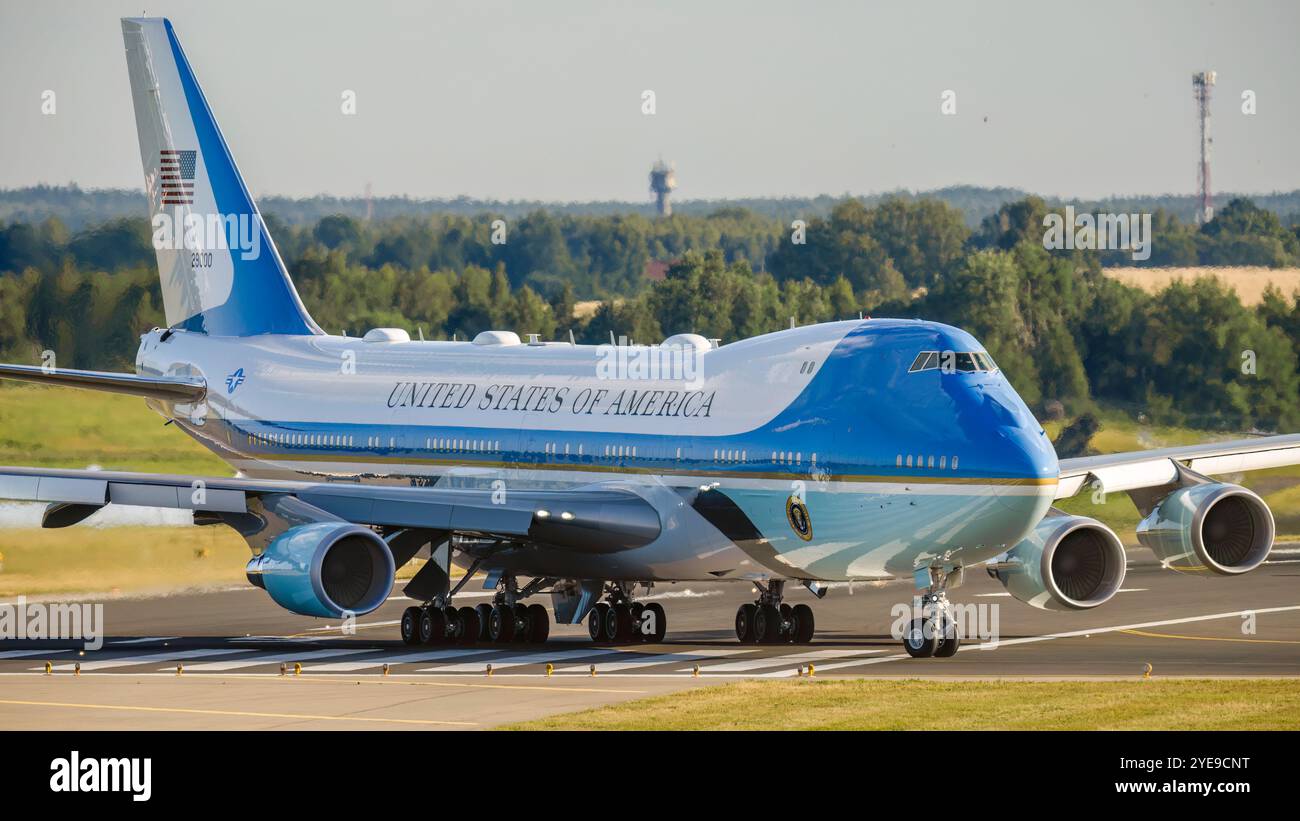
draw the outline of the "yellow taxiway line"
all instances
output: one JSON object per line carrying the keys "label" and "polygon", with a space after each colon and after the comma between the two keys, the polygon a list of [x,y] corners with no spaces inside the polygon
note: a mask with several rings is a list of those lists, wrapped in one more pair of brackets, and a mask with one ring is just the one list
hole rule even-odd
{"label": "yellow taxiway line", "polygon": [[22,706],[53,707],[113,711],[192,714],[214,716],[247,717],[323,721],[347,721],[472,727],[478,725],[472,722],[351,716],[337,716],[323,715],[188,708],[155,707],[131,705],[120,705],[0,699],[0,704]]}

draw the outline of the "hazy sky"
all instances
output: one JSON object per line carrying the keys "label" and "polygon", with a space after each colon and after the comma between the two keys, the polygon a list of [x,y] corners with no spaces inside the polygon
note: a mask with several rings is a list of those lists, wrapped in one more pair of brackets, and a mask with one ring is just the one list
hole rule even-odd
{"label": "hazy sky", "polygon": [[[660,155],[677,163],[681,198],[860,193],[961,184],[1002,185],[1067,196],[1193,191],[1198,137],[1190,78],[1194,70],[1216,69],[1214,188],[1253,192],[1300,188],[1300,2],[790,2],[420,2],[205,2],[148,3],[147,13],[169,16],[254,193],[359,195],[369,181],[376,195],[562,200],[646,200],[647,168]],[[0,187],[75,181],[84,187],[143,187],[118,17],[141,14],[141,2],[0,0]],[[939,113],[943,90],[956,91],[957,115]],[[340,113],[343,90],[356,91],[357,114]],[[41,114],[41,94],[56,91],[57,114]],[[642,91],[656,92],[657,114],[642,115]],[[1241,93],[1255,91],[1257,114],[1241,114]]]}

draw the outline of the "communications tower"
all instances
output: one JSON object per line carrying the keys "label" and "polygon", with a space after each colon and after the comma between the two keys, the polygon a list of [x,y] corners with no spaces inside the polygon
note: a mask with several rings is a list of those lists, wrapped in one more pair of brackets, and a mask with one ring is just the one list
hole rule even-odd
{"label": "communications tower", "polygon": [[1205,71],[1193,75],[1194,96],[1197,102],[1200,131],[1200,153],[1197,178],[1198,205],[1197,216],[1197,224],[1204,224],[1213,218],[1213,204],[1211,192],[1211,180],[1210,165],[1212,142],[1210,127],[1210,103],[1217,72]]}

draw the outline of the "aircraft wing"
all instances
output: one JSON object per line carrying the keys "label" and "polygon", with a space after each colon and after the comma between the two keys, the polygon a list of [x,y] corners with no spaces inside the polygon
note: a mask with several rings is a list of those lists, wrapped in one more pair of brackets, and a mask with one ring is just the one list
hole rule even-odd
{"label": "aircraft wing", "polygon": [[382,486],[340,482],[304,482],[103,471],[0,467],[0,499],[48,503],[43,526],[60,527],[77,523],[109,503],[235,514],[250,513],[249,504],[260,497],[292,496],[338,519],[365,525],[474,534],[581,552],[604,553],[637,548],[658,538],[661,527],[659,515],[650,503],[628,490],[598,485],[574,490],[506,490]]}
{"label": "aircraft wing", "polygon": [[1300,433],[1115,454],[1064,459],[1060,460],[1060,478],[1056,498],[1072,497],[1086,485],[1096,481],[1106,493],[1170,485],[1176,481],[1181,466],[1206,476],[1300,464]]}
{"label": "aircraft wing", "polygon": [[207,389],[203,379],[177,376],[144,376],[133,374],[67,369],[48,369],[38,366],[7,364],[0,363],[0,377],[37,383],[89,389],[178,402],[193,402],[202,399]]}

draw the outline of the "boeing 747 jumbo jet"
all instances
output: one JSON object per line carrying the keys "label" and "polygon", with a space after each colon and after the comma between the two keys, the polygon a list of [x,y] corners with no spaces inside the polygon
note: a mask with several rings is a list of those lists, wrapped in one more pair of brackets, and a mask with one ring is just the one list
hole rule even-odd
{"label": "boeing 747 jumbo jet", "polygon": [[[1098,607],[1114,596],[1125,578],[1125,550],[1116,533],[1095,519],[1064,514],[1052,504],[1085,488],[1129,493],[1144,517],[1136,535],[1171,570],[1228,577],[1249,572],[1266,559],[1274,539],[1273,515],[1255,492],[1209,477],[1300,462],[1300,434],[1059,461],[1048,437],[979,342],[957,328],[929,321],[872,319],[800,327],[724,345],[684,332],[653,346],[586,346],[486,329],[470,342],[413,342],[401,329],[377,328],[358,338],[324,334],[303,306],[168,20],[126,19],[122,27],[168,327],[142,334],[134,375],[4,364],[0,376],[133,395],[233,466],[236,478],[0,467],[0,498],[45,502],[44,527],[66,527],[111,504],[192,509],[195,524],[234,527],[251,545],[247,579],[292,613],[331,618],[369,613],[391,596],[396,571],[427,546],[430,558],[403,589],[414,602],[400,621],[405,643],[545,641],[551,617],[530,598],[549,593],[557,623],[587,623],[593,640],[610,643],[663,639],[668,624],[663,606],[637,597],[658,582],[734,580],[759,592],[735,614],[735,633],[741,642],[809,642],[815,633],[812,607],[784,602],[790,585],[804,585],[820,599],[830,582],[912,577],[925,605],[901,637],[911,656],[952,656],[961,642],[946,594],[981,564],[1016,598],[1035,607],[1066,611]],[[496,594],[493,605],[455,607],[458,592],[476,578]]]}

